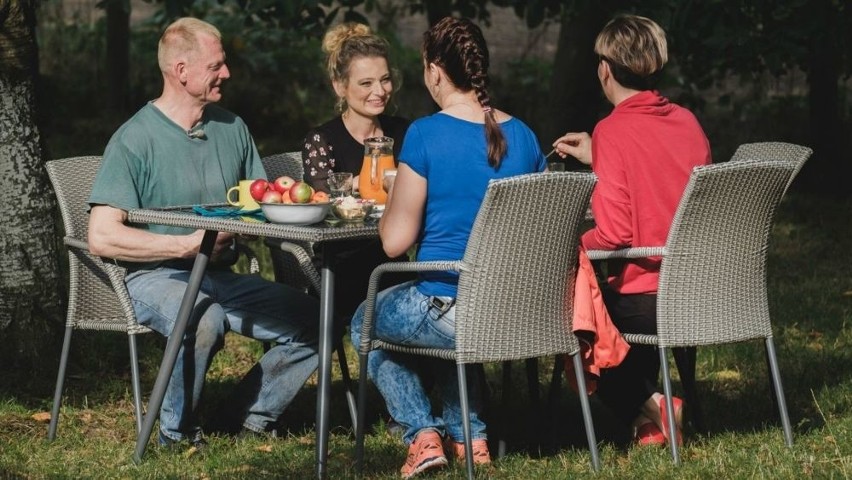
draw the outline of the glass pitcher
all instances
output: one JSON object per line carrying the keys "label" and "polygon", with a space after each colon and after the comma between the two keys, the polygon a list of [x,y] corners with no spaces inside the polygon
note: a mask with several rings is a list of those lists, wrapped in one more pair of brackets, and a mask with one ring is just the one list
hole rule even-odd
{"label": "glass pitcher", "polygon": [[365,150],[363,163],[359,177],[359,189],[361,198],[375,200],[375,204],[385,204],[387,195],[383,188],[383,171],[388,168],[392,169],[396,167],[393,156],[393,148],[394,140],[389,137],[371,137],[364,140]]}

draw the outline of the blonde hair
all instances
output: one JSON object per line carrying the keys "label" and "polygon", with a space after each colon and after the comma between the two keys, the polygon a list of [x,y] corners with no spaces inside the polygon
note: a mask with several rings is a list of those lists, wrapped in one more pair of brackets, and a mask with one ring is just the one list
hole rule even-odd
{"label": "blonde hair", "polygon": [[180,55],[186,55],[187,59],[191,59],[198,50],[200,45],[198,39],[200,35],[208,35],[212,36],[221,42],[221,34],[215,26],[204,21],[190,17],[185,17],[177,20],[168,26],[159,40],[158,51],[158,61],[160,69],[165,73]]}
{"label": "blonde hair", "polygon": [[[638,77],[647,77],[661,70],[668,60],[666,36],[662,28],[652,20],[645,17],[634,15],[621,15],[609,21],[596,38],[594,51],[611,64],[615,63]],[[616,78],[621,84],[620,79]]]}
{"label": "blonde hair", "polygon": [[329,29],[322,40],[322,50],[327,54],[327,69],[329,77],[332,82],[339,82],[346,86],[348,80],[350,64],[354,59],[362,57],[381,57],[388,61],[389,51],[388,43],[382,38],[372,33],[369,26],[358,23],[343,23]]}

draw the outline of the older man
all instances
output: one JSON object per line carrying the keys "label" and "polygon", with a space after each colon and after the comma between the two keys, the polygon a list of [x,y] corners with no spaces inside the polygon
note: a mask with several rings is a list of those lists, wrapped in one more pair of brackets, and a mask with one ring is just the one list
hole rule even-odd
{"label": "older man", "polygon": [[[245,124],[239,117],[215,105],[221,98],[221,84],[230,77],[218,29],[195,18],[181,18],[167,28],[159,41],[158,59],[164,82],[161,96],[146,104],[113,135],[107,147],[90,199],[91,211],[88,239],[92,253],[122,261],[128,268],[126,282],[139,322],[167,336],[171,334],[194,259],[204,232],[154,225],[127,225],[128,209],[217,202],[224,200],[227,188],[246,178],[266,177],[258,153]],[[215,244],[212,264],[202,284],[160,412],[160,443],[168,446],[187,439],[194,447],[205,444],[196,413],[206,373],[216,352],[223,346],[224,334],[229,331],[274,344],[238,385],[237,401],[225,411],[244,429],[254,432],[270,431],[275,421],[316,368],[318,301],[293,289],[252,276],[232,274],[228,266],[233,236],[220,233]]]}

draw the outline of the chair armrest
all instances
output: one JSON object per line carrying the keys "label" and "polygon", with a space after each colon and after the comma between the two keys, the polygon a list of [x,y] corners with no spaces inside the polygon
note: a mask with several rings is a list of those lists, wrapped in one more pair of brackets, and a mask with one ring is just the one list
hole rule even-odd
{"label": "chair armrest", "polygon": [[255,274],[259,273],[260,269],[259,262],[257,256],[253,250],[247,245],[238,241],[234,243],[234,249],[237,254],[245,255],[249,262],[249,274]]}
{"label": "chair armrest", "polygon": [[73,237],[68,236],[64,236],[63,240],[65,245],[76,249],[83,250],[89,254],[88,243],[86,242]]}
{"label": "chair armrest", "polygon": [[616,250],[587,250],[586,253],[589,259],[593,261],[621,258],[641,258],[655,256],[663,256],[667,253],[665,247],[635,247]]}
{"label": "chair armrest", "polygon": [[[311,255],[301,246],[295,243],[283,241],[275,241],[274,245],[281,249],[282,251],[287,252],[294,256],[303,274],[308,280],[317,293],[321,291],[321,277],[314,264]],[[267,242],[267,245],[273,246],[272,242]]]}
{"label": "chair armrest", "polygon": [[361,334],[361,341],[359,349],[360,353],[365,354],[370,351],[371,338],[373,333],[373,328],[375,313],[376,298],[378,293],[378,285],[381,277],[384,273],[395,272],[460,271],[464,269],[464,265],[462,261],[420,261],[418,262],[392,262],[384,263],[376,267],[371,274],[365,303],[364,316]]}

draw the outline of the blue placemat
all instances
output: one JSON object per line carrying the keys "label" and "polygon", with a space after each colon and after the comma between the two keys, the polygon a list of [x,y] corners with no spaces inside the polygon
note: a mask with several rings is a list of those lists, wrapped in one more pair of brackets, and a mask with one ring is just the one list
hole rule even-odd
{"label": "blue placemat", "polygon": [[195,213],[203,216],[218,217],[248,217],[259,220],[266,221],[266,219],[261,209],[246,210],[242,210],[238,208],[226,207],[205,208],[204,206],[196,205],[192,207]]}

